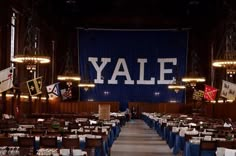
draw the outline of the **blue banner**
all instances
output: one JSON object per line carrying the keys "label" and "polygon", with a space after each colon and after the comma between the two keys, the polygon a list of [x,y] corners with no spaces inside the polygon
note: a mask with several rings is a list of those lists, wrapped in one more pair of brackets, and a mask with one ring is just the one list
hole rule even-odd
{"label": "blue banner", "polygon": [[78,29],[78,40],[79,64],[80,74],[82,79],[90,79],[96,84],[95,88],[86,91],[83,89],[80,90],[80,101],[120,101],[120,111],[125,110],[128,105],[128,102],[167,102],[174,101],[183,103],[185,99],[185,92],[183,91],[176,93],[172,90],[168,90],[168,84],[172,83],[176,76],[176,72],[180,78],[185,74],[186,68],[187,42],[187,31],[160,31],[154,30],[150,31],[140,30],[136,31],[122,30],[110,30]]}

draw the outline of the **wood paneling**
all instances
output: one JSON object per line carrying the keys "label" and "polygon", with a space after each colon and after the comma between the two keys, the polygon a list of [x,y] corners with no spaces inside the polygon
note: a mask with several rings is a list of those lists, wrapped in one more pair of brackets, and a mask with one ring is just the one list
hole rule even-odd
{"label": "wood paneling", "polygon": [[51,112],[54,113],[58,112],[63,113],[74,113],[91,112],[98,113],[98,105],[101,104],[110,104],[111,106],[111,112],[118,112],[119,110],[119,102],[92,102],[88,101],[72,102],[66,102],[52,101],[49,103],[51,110]]}
{"label": "wood paneling", "polygon": [[[31,108],[27,99],[21,99],[19,104],[20,116],[30,115],[30,112],[35,113],[50,113],[54,114],[59,113],[67,113],[71,114],[76,113],[98,113],[98,104],[110,104],[111,108],[111,112],[119,112],[119,102],[92,102],[88,101],[70,102],[63,102],[59,100],[51,100],[48,102],[45,100],[33,99]],[[143,112],[150,112],[171,113],[191,113],[191,110],[194,106],[190,104],[168,103],[158,103],[136,102],[129,102],[128,106],[131,111],[133,106],[136,109],[138,116]],[[205,103],[202,107],[202,114],[209,117],[220,118],[224,119],[230,117],[234,120],[236,120],[236,103],[219,103],[215,104],[209,103]],[[6,102],[6,112],[2,112],[5,113],[14,115],[16,107],[16,103],[17,99],[13,100],[12,97],[7,97]]]}
{"label": "wood paneling", "polygon": [[132,110],[132,107],[136,107],[135,108],[139,117],[142,112],[152,112],[169,113],[179,113],[181,109],[183,106],[182,104],[174,103],[155,103],[139,102],[129,102],[129,109]]}

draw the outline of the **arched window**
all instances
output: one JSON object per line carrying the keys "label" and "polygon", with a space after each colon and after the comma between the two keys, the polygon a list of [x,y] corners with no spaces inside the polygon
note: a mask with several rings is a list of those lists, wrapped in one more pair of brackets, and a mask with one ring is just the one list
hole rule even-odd
{"label": "arched window", "polygon": [[[15,54],[16,37],[16,19],[17,21],[16,16],[16,12],[14,11],[12,12],[11,21],[11,37],[10,52],[10,60],[12,60]],[[11,66],[13,66],[13,63],[11,63]]]}

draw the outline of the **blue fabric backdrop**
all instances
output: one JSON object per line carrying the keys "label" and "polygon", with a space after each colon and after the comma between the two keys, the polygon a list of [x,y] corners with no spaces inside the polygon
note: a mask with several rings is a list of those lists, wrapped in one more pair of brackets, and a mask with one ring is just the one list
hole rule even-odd
{"label": "blue fabric backdrop", "polygon": [[[155,30],[149,31],[141,30],[143,31],[113,30],[78,29],[78,41],[79,63],[80,74],[83,79],[89,79],[96,83],[96,87],[87,91],[80,89],[80,100],[83,101],[91,100],[96,101],[120,101],[120,111],[125,110],[129,101],[156,102],[168,102],[172,100],[183,103],[185,99],[185,92],[181,90],[178,94],[168,89],[168,83],[173,80],[177,72],[179,77],[181,77],[185,74],[186,66],[187,44],[187,31],[159,31]],[[152,77],[155,81],[150,82]],[[97,71],[96,66],[101,70]],[[138,84],[139,80],[141,80],[141,84]],[[142,80],[147,80],[147,83],[143,81]],[[128,78],[129,82],[125,82]],[[161,82],[160,80],[165,80]]]}

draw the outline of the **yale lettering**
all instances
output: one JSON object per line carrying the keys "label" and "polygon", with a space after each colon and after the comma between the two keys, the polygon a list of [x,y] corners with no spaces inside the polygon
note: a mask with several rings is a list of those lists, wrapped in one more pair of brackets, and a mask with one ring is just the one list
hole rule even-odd
{"label": "yale lettering", "polygon": [[[168,63],[172,63],[173,65],[177,65],[177,58],[157,58],[157,63],[161,64],[160,65],[160,76],[158,80],[155,80],[155,77],[151,77],[150,79],[146,80],[144,79],[145,71],[145,64],[149,61],[145,58],[139,58],[138,57],[137,62],[139,65],[139,78],[136,82],[136,84],[141,85],[146,85],[165,84],[169,84],[173,82],[174,78],[173,76],[172,79],[165,79],[165,74],[171,74],[173,73],[173,69],[169,68],[165,68],[165,64]],[[125,77],[124,84],[130,85],[134,85],[136,80],[132,80],[129,71],[126,61],[124,58],[119,58],[117,61],[115,68],[112,74],[111,79],[108,80],[108,84],[118,84],[117,76],[118,77]],[[93,66],[96,71],[96,79],[93,81],[98,84],[104,84],[104,79],[102,79],[102,72],[106,66],[107,64],[111,62],[111,58],[101,58],[101,63],[98,64],[98,58],[96,57],[90,57],[89,56],[88,61],[92,63]]]}

